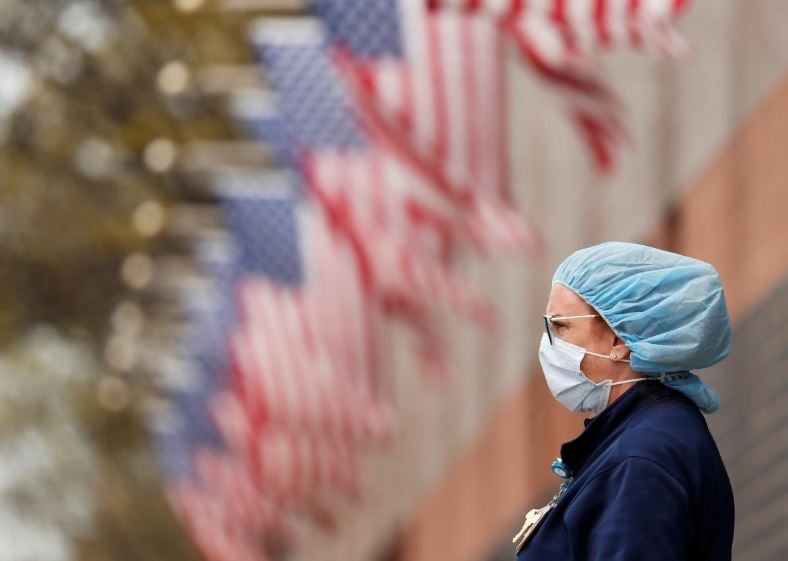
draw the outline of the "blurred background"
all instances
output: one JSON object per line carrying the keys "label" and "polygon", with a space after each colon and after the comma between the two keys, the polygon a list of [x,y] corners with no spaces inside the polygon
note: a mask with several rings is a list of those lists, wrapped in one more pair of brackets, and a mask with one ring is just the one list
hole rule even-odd
{"label": "blurred background", "polygon": [[432,0],[7,0],[0,2],[0,561],[249,561],[318,559],[328,561],[494,561],[514,558],[511,540],[525,512],[552,497],[558,482],[548,468],[562,443],[581,432],[583,417],[566,412],[548,393],[535,356],[554,267],[573,251],[608,239],[645,243],[708,261],[721,273],[734,326],[734,348],[728,360],[699,374],[722,395],[722,408],[707,419],[732,477],[737,510],[734,558],[740,561],[788,560],[788,200],[788,38],[783,29],[788,6],[780,0],[694,2],[655,0],[627,3]]}

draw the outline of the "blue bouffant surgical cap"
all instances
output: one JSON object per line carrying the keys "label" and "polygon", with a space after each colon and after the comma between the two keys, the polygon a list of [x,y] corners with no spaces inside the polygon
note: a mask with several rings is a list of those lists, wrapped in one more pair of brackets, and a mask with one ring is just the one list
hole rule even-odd
{"label": "blue bouffant surgical cap", "polygon": [[729,355],[731,344],[731,328],[724,293],[719,275],[711,265],[696,259],[642,245],[620,242],[608,242],[577,251],[560,264],[553,277],[553,283],[563,284],[596,309],[631,352],[630,361],[633,370],[648,375],[687,372],[684,376],[663,380],[664,384],[681,392],[694,401],[703,412],[712,413],[719,408],[719,396],[689,370],[711,367]]}

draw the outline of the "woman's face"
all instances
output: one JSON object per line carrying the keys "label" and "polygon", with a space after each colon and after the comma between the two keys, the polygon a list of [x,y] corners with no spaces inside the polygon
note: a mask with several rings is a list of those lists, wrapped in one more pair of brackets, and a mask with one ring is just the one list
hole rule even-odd
{"label": "woman's face", "polygon": [[[552,321],[554,336],[570,343],[583,347],[587,350],[609,356],[616,346],[619,358],[627,358],[621,355],[627,351],[621,348],[622,343],[601,317],[562,320],[558,319]],[[597,314],[596,310],[589,305],[576,294],[562,284],[553,284],[546,309],[546,315],[558,317]],[[616,380],[620,375],[621,367],[626,364],[586,354],[581,363],[581,369],[590,380],[597,382],[608,379]]]}

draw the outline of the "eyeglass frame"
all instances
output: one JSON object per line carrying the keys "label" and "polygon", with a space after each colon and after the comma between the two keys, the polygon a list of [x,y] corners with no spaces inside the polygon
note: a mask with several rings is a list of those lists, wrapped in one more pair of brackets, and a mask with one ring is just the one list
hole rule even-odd
{"label": "eyeglass frame", "polygon": [[554,337],[552,333],[551,328],[553,320],[559,320],[578,319],[587,318],[602,317],[598,314],[588,314],[590,315],[561,316],[543,315],[544,320],[545,324],[545,331],[548,337],[549,342],[552,347],[553,344],[553,339]]}

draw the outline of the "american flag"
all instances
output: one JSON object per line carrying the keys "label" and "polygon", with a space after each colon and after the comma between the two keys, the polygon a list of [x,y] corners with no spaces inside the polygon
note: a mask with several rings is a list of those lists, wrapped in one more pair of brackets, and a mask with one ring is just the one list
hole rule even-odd
{"label": "american flag", "polygon": [[394,416],[368,375],[369,346],[363,326],[365,307],[349,251],[316,226],[299,226],[302,204],[290,174],[233,172],[217,176],[217,188],[234,243],[201,254],[212,281],[208,289],[189,295],[184,369],[191,375],[178,389],[169,391],[169,405],[152,425],[165,476],[167,496],[199,549],[211,561],[265,561],[273,544],[292,544],[316,529],[332,529],[331,498],[339,495],[356,499],[360,493],[359,454],[371,444],[385,442],[394,431]]}
{"label": "american flag", "polygon": [[566,105],[568,114],[590,149],[597,169],[610,170],[628,137],[620,116],[624,106],[591,64],[588,56],[599,51],[618,49],[644,50],[677,56],[687,51],[687,43],[671,24],[686,8],[688,0],[427,0],[432,10],[454,9],[472,13],[485,12],[496,16],[502,29],[507,31],[514,39],[528,67],[547,84],[554,88]]}
{"label": "american flag", "polygon": [[496,250],[513,250],[534,254],[542,245],[536,228],[509,205],[508,150],[506,119],[506,93],[504,45],[495,19],[487,15],[454,11],[428,11],[423,3],[392,0],[318,0],[314,6],[329,28],[335,61],[351,91],[362,121],[376,142],[385,146],[426,178],[426,186],[460,210],[466,233],[479,249],[488,254]]}
{"label": "american flag", "polygon": [[319,214],[309,213],[303,201],[284,192],[293,178],[285,173],[270,179],[261,174],[242,192],[222,193],[226,217],[237,241],[241,272],[235,286],[239,316],[229,347],[234,367],[234,393],[224,396],[217,406],[216,418],[223,418],[227,437],[244,451],[256,476],[271,495],[290,503],[306,500],[316,489],[327,488],[353,496],[358,493],[357,453],[361,446],[389,438],[393,429],[393,414],[378,393],[370,368],[372,362],[368,306],[362,294],[353,257],[346,245],[320,225]]}
{"label": "american flag", "polygon": [[469,316],[489,327],[493,324],[494,312],[485,302],[454,279],[449,267],[449,255],[456,231],[456,208],[427,187],[425,179],[390,152],[369,141],[357,124],[350,98],[327,52],[324,31],[318,21],[309,19],[293,20],[261,23],[253,29],[253,39],[266,70],[265,75],[278,93],[285,136],[297,147],[302,170],[332,229],[342,235],[353,249],[362,274],[363,292],[385,310],[407,320],[421,335],[420,354],[430,358],[430,365],[439,364],[434,314],[435,303]]}
{"label": "american flag", "polygon": [[546,40],[554,45],[553,50],[554,55],[569,58],[586,55],[600,49],[631,48],[657,51],[669,55],[681,54],[687,47],[686,41],[672,26],[673,20],[684,12],[688,5],[688,0],[425,0],[431,9],[453,8],[468,12],[486,12],[507,20],[541,20],[545,26],[554,28],[543,32],[553,34],[557,38]]}
{"label": "american flag", "polygon": [[[235,322],[231,297],[237,263],[231,247],[224,239],[203,243],[198,252],[198,258],[210,280],[207,286],[185,294],[186,330],[183,336],[183,362],[179,364],[179,383],[164,388],[168,403],[152,420],[152,432],[157,453],[164,474],[166,495],[192,539],[203,554],[213,561],[266,561],[265,548],[261,547],[260,535],[263,527],[267,536],[285,535],[289,522],[283,512],[274,508],[262,495],[259,488],[251,486],[246,470],[239,469],[236,453],[211,414],[217,397],[227,391],[230,385],[228,360],[225,343],[227,331]],[[240,509],[247,509],[252,515],[239,516]]]}

